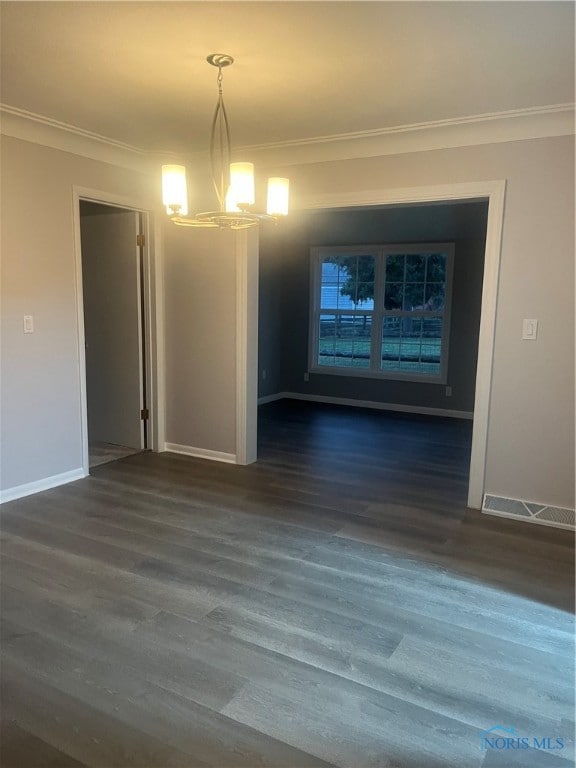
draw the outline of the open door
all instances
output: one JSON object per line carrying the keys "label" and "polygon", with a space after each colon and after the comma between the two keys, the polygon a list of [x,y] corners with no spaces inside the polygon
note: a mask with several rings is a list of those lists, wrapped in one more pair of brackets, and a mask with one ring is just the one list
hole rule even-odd
{"label": "open door", "polygon": [[144,357],[142,326],[142,248],[138,238],[140,231],[140,213],[81,200],[80,205],[83,292],[86,353],[86,371],[88,434],[89,443],[106,443],[138,450],[146,448],[145,415]]}

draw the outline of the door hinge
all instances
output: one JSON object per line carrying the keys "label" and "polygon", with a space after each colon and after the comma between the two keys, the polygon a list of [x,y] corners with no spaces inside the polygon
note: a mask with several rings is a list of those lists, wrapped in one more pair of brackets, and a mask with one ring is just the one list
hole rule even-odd
{"label": "door hinge", "polygon": [[137,241],[137,246],[142,247],[145,245],[145,235],[143,234],[138,234],[136,239]]}
{"label": "door hinge", "polygon": [[141,410],[141,420],[148,420],[149,418],[149,409],[147,408],[145,408]]}

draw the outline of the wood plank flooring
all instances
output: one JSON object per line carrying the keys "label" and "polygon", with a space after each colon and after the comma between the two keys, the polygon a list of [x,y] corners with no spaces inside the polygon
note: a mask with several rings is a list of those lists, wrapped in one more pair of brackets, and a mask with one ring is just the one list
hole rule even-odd
{"label": "wood plank flooring", "polygon": [[125,446],[109,443],[92,441],[89,445],[89,466],[91,468],[132,455],[141,451],[139,449],[132,448]]}
{"label": "wood plank flooring", "polygon": [[[259,462],[245,468],[168,454],[141,453],[97,468],[84,480],[3,505],[1,512],[2,566],[2,719],[1,764],[4,768],[119,767],[302,768],[328,766],[347,768],[567,768],[574,765],[574,541],[570,532],[484,516],[465,507],[471,430],[469,422],[285,401],[260,408]],[[481,732],[494,726],[513,727],[518,737],[563,738],[562,750],[482,749]]]}

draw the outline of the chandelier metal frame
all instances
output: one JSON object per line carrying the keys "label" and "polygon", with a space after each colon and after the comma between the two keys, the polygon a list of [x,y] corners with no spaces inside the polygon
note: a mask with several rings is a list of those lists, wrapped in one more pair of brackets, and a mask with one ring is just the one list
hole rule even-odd
{"label": "chandelier metal frame", "polygon": [[[230,126],[223,96],[223,69],[232,65],[234,61],[233,57],[227,54],[213,53],[206,58],[207,62],[218,69],[217,82],[218,96],[210,131],[210,164],[213,184],[220,210],[197,213],[192,217],[181,215],[182,205],[165,200],[168,213],[174,223],[181,226],[204,228],[224,228],[238,230],[257,226],[261,223],[275,223],[284,216],[256,212],[251,210],[252,206],[241,202],[231,204],[227,198],[231,189],[231,176],[230,172],[232,150]],[[288,179],[273,179],[285,183],[287,191]],[[163,166],[170,168],[182,166]]]}

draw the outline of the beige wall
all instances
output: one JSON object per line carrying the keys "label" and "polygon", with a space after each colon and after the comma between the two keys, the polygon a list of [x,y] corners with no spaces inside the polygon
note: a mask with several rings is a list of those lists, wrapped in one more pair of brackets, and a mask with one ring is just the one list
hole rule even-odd
{"label": "beige wall", "polygon": [[[1,370],[1,488],[7,489],[78,469],[82,466],[81,419],[73,203],[73,184],[141,200],[142,207],[151,207],[151,182],[142,174],[8,137],[3,135],[1,145],[1,239],[1,315],[2,319]],[[35,333],[23,334],[23,317],[26,313],[34,316]]]}
{"label": "beige wall", "polygon": [[[574,443],[574,173],[573,138],[565,137],[288,167],[296,204],[319,194],[503,179],[507,184],[488,447],[486,491],[492,494],[573,507]],[[142,207],[153,207],[157,178],[3,136],[2,143],[2,488],[12,488],[81,467],[81,435],[72,185],[80,185],[142,200]],[[166,247],[167,441],[235,454],[234,262],[229,233],[194,233],[169,227]],[[540,328],[537,342],[520,340],[522,318],[539,318]],[[34,314],[36,333],[23,335],[22,315]],[[209,317],[214,337],[208,342],[203,327]]]}
{"label": "beige wall", "polygon": [[[574,137],[562,137],[444,150],[288,167],[283,172],[290,176],[295,202],[303,206],[316,195],[368,190],[394,189],[452,183],[503,179],[507,181],[488,443],[486,493],[570,507],[574,504]],[[538,318],[540,323],[538,341],[521,341],[522,318]]]}
{"label": "beige wall", "polygon": [[168,222],[165,227],[165,262],[164,266],[166,362],[166,442],[185,447],[236,455],[236,300],[235,233],[225,230],[180,228]]}
{"label": "beige wall", "polygon": [[[82,465],[81,392],[78,337],[73,186],[100,191],[113,198],[129,199],[145,210],[154,210],[159,197],[159,174],[141,173],[6,136],[2,136],[2,243],[1,445],[0,490],[13,489],[80,469]],[[164,311],[166,324],[166,376],[159,384],[165,391],[167,417],[165,441],[211,451],[236,454],[236,304],[235,240],[232,232],[182,230],[166,222]],[[23,315],[34,315],[35,334],[23,334]]]}

